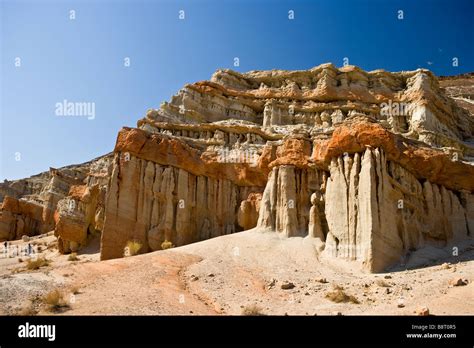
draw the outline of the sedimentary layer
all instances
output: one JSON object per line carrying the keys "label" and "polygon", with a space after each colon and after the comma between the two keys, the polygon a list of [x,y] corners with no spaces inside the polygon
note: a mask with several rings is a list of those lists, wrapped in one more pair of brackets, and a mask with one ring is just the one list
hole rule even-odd
{"label": "sedimentary layer", "polygon": [[[123,128],[118,134],[114,153],[79,170],[61,170],[24,181],[0,185],[0,193],[4,202],[0,222],[0,238],[9,239],[54,228],[61,252],[80,250],[94,233],[101,233],[101,259],[122,257],[129,241],[138,244],[140,253],[186,244],[256,227],[279,234],[284,238],[303,237],[318,240],[319,249],[324,257],[356,261],[367,271],[378,272],[402,261],[411,251],[428,245],[443,248],[456,246],[460,241],[471,241],[474,228],[474,117],[470,97],[474,79],[472,75],[438,80],[430,71],[422,69],[393,73],[380,70],[367,72],[353,66],[337,68],[328,63],[303,71],[270,70],[241,73],[219,69],[209,80],[189,84],[157,109],[150,109],[134,128]],[[45,194],[46,183],[54,179],[51,187],[60,188],[54,199]],[[39,207],[31,205],[36,198]]]}

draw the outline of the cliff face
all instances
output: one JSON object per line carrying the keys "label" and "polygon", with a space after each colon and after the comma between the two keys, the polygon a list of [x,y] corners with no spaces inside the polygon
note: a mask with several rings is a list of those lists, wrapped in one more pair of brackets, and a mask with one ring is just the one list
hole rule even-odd
{"label": "cliff face", "polygon": [[393,73],[382,71],[366,72],[351,66],[338,69],[329,63],[304,71],[255,71],[243,74],[227,70],[218,70],[210,80],[187,85],[168,103],[163,103],[159,109],[149,111],[137,124],[137,128],[123,128],[118,135],[114,153],[99,176],[91,169],[83,176],[80,185],[70,185],[56,205],[56,229],[62,252],[74,250],[87,243],[87,236],[95,231],[102,231],[101,259],[122,257],[127,241],[138,241],[142,246],[140,252],[159,250],[165,240],[177,246],[256,227],[276,232],[287,238],[298,236],[319,239],[323,256],[359,261],[365,269],[376,273],[402,260],[409,251],[428,245],[446,247],[471,238],[474,230],[474,116],[464,104],[470,104],[468,91],[474,84],[472,76],[462,77],[462,92],[452,80],[439,81],[427,70]]}
{"label": "cliff face", "polygon": [[71,185],[80,183],[83,176],[82,170],[66,169],[61,171],[51,168],[50,171],[30,178],[10,182],[6,181],[0,185],[0,197],[3,201],[0,217],[0,239],[18,239],[25,235],[29,236],[50,231],[54,228],[54,212],[58,201],[66,196]]}
{"label": "cliff face", "polygon": [[196,175],[190,171],[169,165],[164,165],[132,156],[126,160],[123,156],[116,156],[106,206],[106,217],[102,240],[101,256],[106,259],[110,258],[121,257],[127,241],[134,240],[142,243],[142,252],[159,250],[163,242],[168,241],[178,246],[242,230],[237,223],[238,205],[259,187],[238,186],[230,179]]}
{"label": "cliff face", "polygon": [[472,139],[474,124],[472,116],[444,94],[437,79],[427,70],[393,73],[381,71],[365,72],[355,67],[336,68],[327,64],[307,71],[263,71],[241,74],[228,70],[217,71],[210,80],[185,86],[169,103],[165,103],[157,110],[149,110],[136,129],[123,129],[118,136],[114,169],[107,204],[102,247],[102,258],[119,257],[127,240],[139,240],[145,247],[144,251],[158,249],[164,240],[180,245],[257,226],[287,236],[308,236],[321,239],[326,256],[360,261],[369,271],[379,271],[401,260],[411,250],[427,245],[446,246],[470,237],[473,230],[473,205],[474,175]]}
{"label": "cliff face", "polygon": [[[111,155],[109,154],[79,165],[73,165],[57,169],[52,168],[48,171],[29,178],[13,181],[6,181],[0,184],[0,198],[4,201],[0,210],[0,240],[20,239],[23,235],[31,236],[56,230],[56,234],[59,238],[59,251],[70,251],[69,247],[62,248],[66,240],[59,235],[59,230],[66,231],[62,227],[67,216],[73,218],[79,224],[87,223],[79,204],[78,187],[84,191],[87,186],[100,185],[105,192],[109,176],[108,172]],[[63,232],[71,236],[74,240],[78,239],[76,231]],[[80,238],[81,243],[85,245],[86,239]],[[74,249],[80,248],[78,244]]]}

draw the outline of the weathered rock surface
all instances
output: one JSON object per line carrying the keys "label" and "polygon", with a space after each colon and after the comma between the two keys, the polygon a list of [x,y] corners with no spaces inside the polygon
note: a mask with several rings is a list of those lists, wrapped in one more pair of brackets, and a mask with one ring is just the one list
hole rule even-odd
{"label": "weathered rock surface", "polygon": [[[369,271],[377,272],[402,261],[407,252],[428,245],[447,246],[472,236],[474,176],[472,136],[474,132],[473,116],[444,95],[435,77],[427,70],[396,73],[377,71],[367,73],[355,67],[336,68],[331,65],[323,65],[307,71],[282,71],[239,73],[228,70],[216,71],[211,80],[188,85],[158,110],[150,110],[138,124],[138,129],[124,128],[119,134],[115,150],[116,155],[110,193],[106,206],[106,217],[102,245],[102,258],[120,257],[127,240],[136,239],[145,245],[143,251],[159,249],[164,239],[180,245],[256,226],[281,233],[284,237],[308,236],[322,240],[325,256],[358,261]],[[208,182],[218,182],[219,187],[224,187],[225,201],[219,201]],[[167,191],[157,186],[156,182],[166,182]],[[155,212],[162,218],[158,221],[152,217]],[[216,215],[221,217],[221,223],[215,223]],[[214,234],[202,233],[209,228]],[[208,203],[198,204],[199,198]]]}
{"label": "weathered rock surface", "polygon": [[239,226],[244,230],[250,229],[256,226],[257,224],[260,208],[260,204],[262,197],[262,193],[257,193],[251,192],[246,200],[242,201],[239,208],[237,217]]}
{"label": "weathered rock surface", "polygon": [[428,181],[420,182],[409,172],[398,164],[388,161],[382,149],[367,149],[361,156],[357,153],[353,156],[340,157],[332,161],[326,193],[326,216],[329,227],[325,251],[333,256],[361,260],[369,270],[377,272],[383,270],[389,265],[398,262],[410,250],[418,249],[426,244],[444,245],[465,239],[469,237],[467,212],[471,209],[465,199],[442,186],[432,184]]}
{"label": "weathered rock surface", "polygon": [[2,205],[2,211],[0,217],[0,239],[5,240],[20,239],[23,235],[30,236],[34,235],[36,231],[44,229],[43,211],[43,207],[35,202],[32,202],[24,200],[18,200],[12,197],[6,196]]}
{"label": "weathered rock surface", "polygon": [[88,238],[103,229],[105,193],[107,187],[96,184],[92,186],[83,185],[79,186],[72,186],[67,197],[59,201],[55,216],[55,234],[58,238],[58,247],[60,252],[65,253],[78,250],[87,244]]}
{"label": "weathered rock surface", "polygon": [[[103,186],[107,185],[109,175],[108,168],[111,156],[107,155],[79,165],[73,165],[57,169],[51,167],[49,171],[32,177],[15,181],[6,181],[0,185],[0,196],[4,200],[0,214],[0,240],[20,239],[22,235],[32,236],[54,230],[58,220],[57,206],[65,206],[59,203],[67,197],[71,188],[80,185],[87,185],[91,186],[99,183]],[[81,216],[75,219],[84,223]],[[68,202],[68,207],[73,207]],[[73,234],[70,230],[67,234]]]}
{"label": "weathered rock surface", "polygon": [[[161,244],[166,240],[178,246],[222,235],[233,233],[238,229],[238,208],[241,202],[247,198],[254,188],[247,186],[239,186],[230,180],[224,178],[220,179],[199,175],[195,175],[183,169],[138,158],[133,155],[125,155],[120,153],[116,156],[106,203],[105,222],[102,238],[101,257],[105,259],[121,257],[127,241],[139,241],[142,245],[142,252],[161,249]],[[254,221],[250,218],[257,213],[250,212],[243,220],[249,228]]]}
{"label": "weathered rock surface", "polygon": [[[324,173],[316,170],[302,170],[290,165],[281,165],[283,166],[274,167],[271,173],[262,198],[258,223],[259,227],[269,228],[275,231],[283,233],[286,237],[307,235],[310,217],[310,211],[312,207],[310,199],[311,193],[320,189],[325,178]],[[312,220],[313,225],[318,222]],[[316,230],[314,233],[319,234]]]}
{"label": "weathered rock surface", "polygon": [[86,245],[89,239],[102,232],[104,226],[105,212],[105,199],[110,176],[112,156],[108,155],[91,162],[88,166],[88,172],[81,185],[75,185],[71,186],[67,195],[58,202],[55,213],[55,234],[58,238],[58,247],[60,252],[65,253],[78,250],[82,247]]}
{"label": "weathered rock surface", "polygon": [[[366,72],[354,66],[338,68],[328,63],[306,71],[253,71],[243,74],[228,70],[218,70],[210,80],[187,85],[158,109],[150,109],[134,128],[124,128],[119,132],[113,155],[95,169],[88,165],[81,169],[61,170],[62,176],[75,177],[75,182],[57,177],[55,182],[46,174],[22,181],[0,185],[0,198],[6,195],[16,198],[39,198],[43,209],[41,219],[27,222],[27,231],[36,231],[41,223],[55,230],[62,253],[74,250],[87,243],[88,235],[101,231],[101,259],[122,258],[126,242],[137,241],[142,245],[140,252],[159,250],[165,240],[177,246],[256,227],[277,232],[283,237],[306,236],[319,239],[324,258],[339,258],[359,262],[367,271],[378,272],[403,261],[408,253],[424,246],[452,248],[460,241],[472,240],[474,228],[474,116],[470,101],[474,84],[473,75],[438,80],[429,70],[392,73],[381,70]],[[18,217],[26,216],[7,201],[0,217],[0,238],[15,238],[23,227]],[[50,187],[61,187],[60,195],[48,196],[45,183],[51,181]]]}
{"label": "weathered rock surface", "polygon": [[0,185],[0,191],[3,196],[3,204],[0,214],[0,239],[8,240],[21,238],[22,234],[30,236],[47,232],[54,229],[54,212],[58,201],[66,195],[70,185],[80,183],[81,172],[66,171],[62,172],[55,169],[51,168],[49,172],[27,179],[11,182],[6,182]]}
{"label": "weathered rock surface", "polygon": [[461,107],[469,111],[471,115],[474,115],[474,86],[473,82],[474,77],[474,73],[468,73],[466,74],[451,76],[439,77],[439,82],[440,86],[447,96],[451,98]]}

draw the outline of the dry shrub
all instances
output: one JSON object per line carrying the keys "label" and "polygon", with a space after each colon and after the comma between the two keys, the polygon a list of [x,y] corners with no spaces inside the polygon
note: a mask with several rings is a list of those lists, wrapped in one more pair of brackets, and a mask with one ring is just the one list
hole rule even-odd
{"label": "dry shrub", "polygon": [[47,266],[49,265],[50,261],[43,257],[39,257],[35,259],[29,259],[27,262],[26,268],[29,270],[36,270],[40,268],[40,267]]}
{"label": "dry shrub", "polygon": [[359,304],[360,302],[354,296],[346,294],[343,290],[339,289],[338,289],[331,292],[327,293],[325,297],[330,300],[337,303],[346,303],[351,302],[349,303]]}
{"label": "dry shrub", "polygon": [[381,287],[391,287],[391,285],[387,283],[387,282],[382,279],[378,279],[376,282],[377,285]]}
{"label": "dry shrub", "polygon": [[29,305],[22,308],[18,311],[17,315],[22,316],[33,316],[37,314],[37,312],[34,307],[33,303],[30,303]]}
{"label": "dry shrub", "polygon": [[[138,241],[128,241],[125,248],[125,255],[128,256],[132,256],[137,255],[142,247],[142,244]],[[128,254],[127,252],[128,250]]]}
{"label": "dry shrub", "polygon": [[164,250],[169,249],[174,247],[174,246],[171,241],[165,240],[161,245],[162,250]]}
{"label": "dry shrub", "polygon": [[46,294],[42,299],[43,303],[47,305],[49,310],[52,311],[57,311],[61,309],[67,308],[70,306],[69,305],[66,300],[64,294],[60,290],[56,289],[55,289]]}
{"label": "dry shrub", "polygon": [[251,305],[245,306],[242,311],[242,315],[249,316],[262,316],[266,314],[262,313],[262,309],[255,304],[253,304]]}
{"label": "dry shrub", "polygon": [[75,295],[78,294],[79,294],[80,287],[78,286],[80,285],[73,285],[70,289],[71,293]]}

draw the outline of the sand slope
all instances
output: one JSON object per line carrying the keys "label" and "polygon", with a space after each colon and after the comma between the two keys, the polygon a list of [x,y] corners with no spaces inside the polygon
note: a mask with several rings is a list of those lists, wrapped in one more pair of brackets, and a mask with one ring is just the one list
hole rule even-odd
{"label": "sand slope", "polygon": [[[32,308],[42,314],[51,314],[39,298],[52,289],[61,289],[70,302],[70,307],[57,314],[78,315],[88,314],[173,315],[208,315],[223,314],[240,315],[245,307],[256,305],[262,313],[278,315],[331,315],[339,312],[345,315],[393,314],[398,315],[412,315],[418,306],[427,306],[432,314],[474,314],[474,287],[472,283],[474,271],[474,248],[468,247],[459,257],[444,259],[445,265],[438,264],[412,270],[378,274],[361,273],[357,264],[325,259],[318,254],[318,243],[309,238],[280,239],[275,233],[252,230],[224,236],[178,248],[125,258],[99,262],[97,251],[91,248],[79,256],[79,262],[67,261],[67,255],[60,255],[52,249],[43,253],[54,262],[36,271],[22,271],[12,275],[12,270],[25,267],[14,258],[0,260],[0,314],[18,314],[35,298]],[[337,283],[346,294],[355,296],[360,304],[333,302],[324,297]],[[449,286],[449,281],[456,278],[469,279],[468,285],[456,287]],[[293,289],[282,289],[281,285],[288,282],[295,284]],[[71,297],[70,289],[75,285],[80,292]],[[325,278],[327,283],[320,282],[320,278]],[[400,302],[405,306],[398,308]]]}

